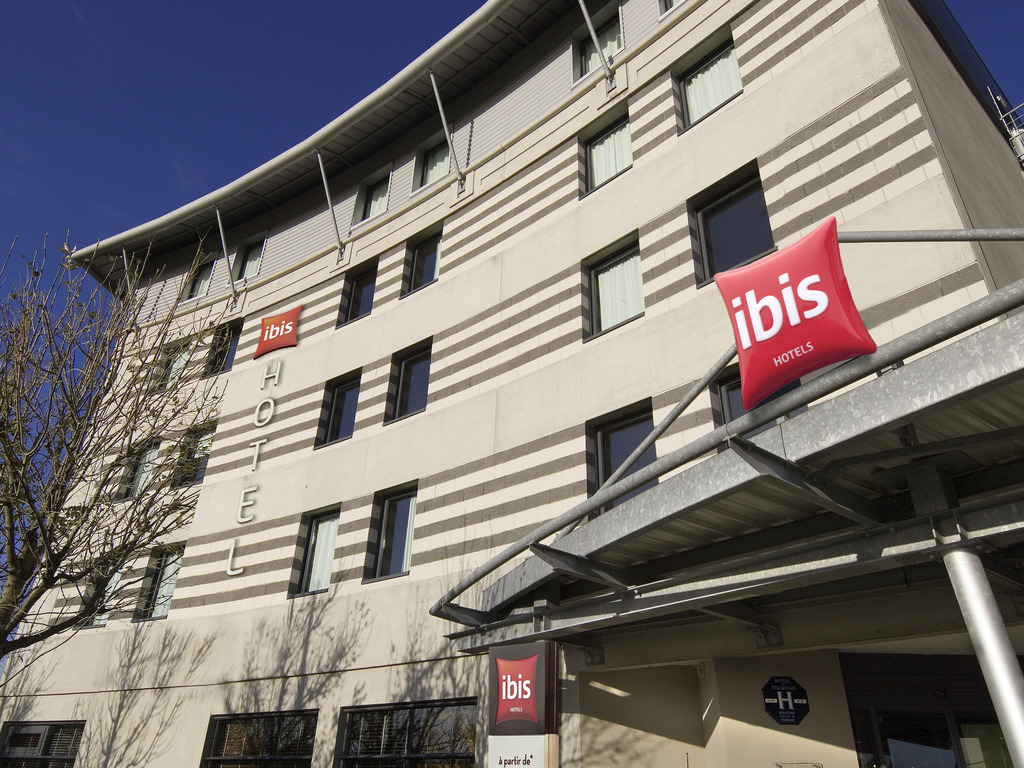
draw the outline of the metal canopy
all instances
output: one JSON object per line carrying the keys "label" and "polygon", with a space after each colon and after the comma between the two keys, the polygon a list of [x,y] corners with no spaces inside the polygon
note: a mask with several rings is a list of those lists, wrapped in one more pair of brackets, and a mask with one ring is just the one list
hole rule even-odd
{"label": "metal canopy", "polygon": [[[491,644],[541,638],[570,638],[601,629],[704,614],[732,617],[750,599],[762,605],[796,590],[818,590],[840,580],[870,579],[887,570],[929,562],[955,547],[982,548],[996,581],[1019,588],[1018,568],[1024,568],[1017,545],[1024,541],[1024,344],[1024,315],[1017,315],[885,372],[858,387],[811,406],[752,439],[730,438],[713,454],[581,526],[523,560],[484,591],[478,606],[491,622],[452,636],[462,650],[478,650]],[[916,516],[907,477],[923,467],[936,467],[949,477],[955,506]],[[603,582],[593,574],[614,574],[614,582]]]}

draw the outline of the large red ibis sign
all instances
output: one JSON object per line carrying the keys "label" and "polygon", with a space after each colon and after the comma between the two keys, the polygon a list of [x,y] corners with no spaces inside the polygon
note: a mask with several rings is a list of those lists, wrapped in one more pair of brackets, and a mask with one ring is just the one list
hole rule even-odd
{"label": "large red ibis sign", "polygon": [[717,274],[714,279],[722,295],[731,319],[737,345],[744,408],[749,410],[778,389],[806,374],[832,363],[856,356],[873,353],[877,348],[866,329],[851,296],[840,258],[835,217],[830,219],[793,245],[749,265]]}

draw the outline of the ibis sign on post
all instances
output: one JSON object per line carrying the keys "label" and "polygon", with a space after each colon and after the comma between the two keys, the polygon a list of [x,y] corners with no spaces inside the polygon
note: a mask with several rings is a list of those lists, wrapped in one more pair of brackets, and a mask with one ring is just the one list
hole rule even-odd
{"label": "ibis sign on post", "polygon": [[510,646],[495,647],[490,650],[489,675],[488,768],[544,768],[557,765],[557,701],[556,646],[548,641]]}

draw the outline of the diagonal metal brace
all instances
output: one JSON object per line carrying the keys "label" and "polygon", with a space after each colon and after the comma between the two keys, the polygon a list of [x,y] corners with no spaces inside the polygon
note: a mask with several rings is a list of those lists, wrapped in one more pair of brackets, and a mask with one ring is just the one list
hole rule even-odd
{"label": "diagonal metal brace", "polygon": [[623,573],[620,569],[610,566],[598,564],[591,560],[540,544],[532,544],[529,549],[533,554],[551,566],[556,572],[586,581],[609,587],[617,591],[625,591],[629,589]]}
{"label": "diagonal metal brace", "polygon": [[728,440],[728,447],[761,474],[772,477],[812,497],[826,509],[862,525],[872,526],[882,524],[877,508],[872,502],[835,485],[815,479],[803,468],[743,438],[733,437]]}
{"label": "diagonal metal brace", "polygon": [[452,603],[446,603],[441,608],[438,615],[449,620],[469,626],[477,627],[486,625],[494,622],[502,618],[502,617],[492,613],[469,608]]}

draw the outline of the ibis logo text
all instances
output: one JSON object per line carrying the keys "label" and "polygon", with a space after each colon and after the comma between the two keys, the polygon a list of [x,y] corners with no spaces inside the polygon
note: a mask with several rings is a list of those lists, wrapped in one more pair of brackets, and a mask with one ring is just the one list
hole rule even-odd
{"label": "ibis logo text", "polygon": [[526,720],[534,723],[538,722],[537,702],[535,697],[538,654],[521,659],[496,659],[499,687],[495,722],[499,723],[508,720]]}
{"label": "ibis logo text", "polygon": [[831,363],[875,351],[876,346],[867,331],[854,304],[840,259],[835,218],[831,218],[814,231],[793,245],[747,266],[717,274],[715,279],[730,314],[738,351],[744,408],[748,410],[778,389],[808,373]]}
{"label": "ibis logo text", "polygon": [[297,339],[298,317],[303,305],[300,305],[282,314],[262,319],[260,337],[253,358],[254,360],[265,354],[276,350],[297,345]]}

